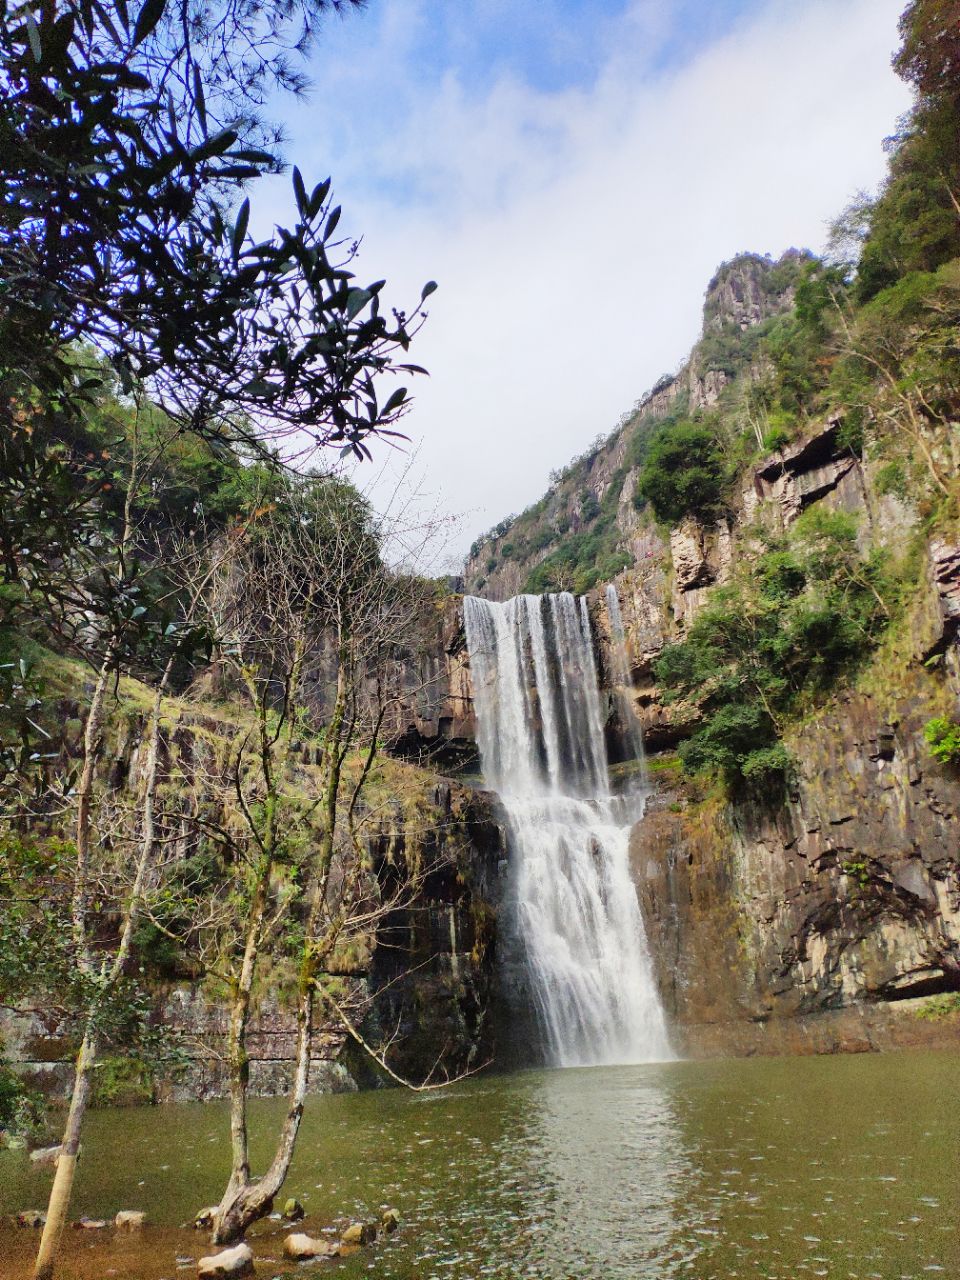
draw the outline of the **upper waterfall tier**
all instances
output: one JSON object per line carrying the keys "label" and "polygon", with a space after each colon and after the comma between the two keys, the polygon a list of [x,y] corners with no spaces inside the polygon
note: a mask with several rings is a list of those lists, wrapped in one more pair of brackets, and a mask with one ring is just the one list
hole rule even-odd
{"label": "upper waterfall tier", "polygon": [[500,606],[468,596],[464,605],[479,740],[485,776],[502,797],[539,795],[550,792],[594,796],[607,793],[607,767],[603,736],[603,720],[586,605],[569,594],[546,596],[521,596]]}
{"label": "upper waterfall tier", "polygon": [[508,813],[513,880],[509,903],[513,936],[524,956],[548,1061],[556,1065],[645,1061],[671,1056],[663,1016],[652,976],[640,912],[628,865],[629,828],[643,813],[643,789],[618,797],[611,795],[603,730],[604,718],[586,601],[563,593],[549,596],[521,596],[502,604],[467,596],[464,611],[482,763],[487,781],[499,793]]}

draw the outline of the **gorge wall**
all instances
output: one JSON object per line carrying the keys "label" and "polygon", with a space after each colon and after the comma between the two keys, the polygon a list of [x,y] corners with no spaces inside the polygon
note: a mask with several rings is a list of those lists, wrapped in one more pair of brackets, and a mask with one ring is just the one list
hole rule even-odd
{"label": "gorge wall", "polygon": [[[544,499],[479,541],[459,582],[422,618],[422,645],[393,659],[394,702],[382,736],[388,752],[376,801],[383,811],[370,844],[374,863],[427,858],[435,869],[388,939],[373,939],[354,980],[379,996],[368,1017],[370,1035],[399,1033],[397,1067],[413,1077],[425,1075],[441,1052],[452,1071],[511,1059],[500,1022],[497,919],[508,862],[503,815],[479,779],[472,683],[459,589],[498,601],[521,591],[571,591],[587,597],[596,646],[609,756],[615,763],[629,755],[619,714],[605,583],[613,582],[619,596],[635,711],[646,744],[653,794],[630,839],[631,863],[660,994],[681,1052],[698,1054],[853,1050],[956,1041],[960,1015],[960,769],[934,760],[923,733],[932,716],[956,719],[960,696],[960,530],[929,527],[929,512],[918,495],[883,482],[884,463],[866,446],[851,447],[841,418],[827,414],[740,470],[740,487],[723,518],[659,525],[635,494],[648,440],[671,415],[708,413],[756,375],[757,340],[791,309],[804,256],[791,252],[778,262],[750,255],[722,267],[707,291],[703,336],[678,374],[661,379],[616,429],[558,475]],[[852,514],[864,550],[917,546],[917,588],[889,638],[860,674],[788,727],[784,741],[796,765],[784,794],[747,798],[683,773],[675,750],[697,728],[697,707],[665,697],[654,668],[665,647],[685,635],[714,594],[751,561],[761,534],[782,534],[810,509]],[[172,1028],[186,1059],[176,1074],[105,1075],[105,1099],[207,1098],[223,1095],[225,1015],[216,987],[174,967],[154,977],[156,1020]],[[45,1091],[61,1095],[69,1086],[74,1041],[54,1010],[29,1010],[0,1017],[7,1052]],[[280,983],[264,992],[255,1010],[250,1079],[256,1093],[284,1090],[293,1048],[294,1016],[277,995]],[[317,1026],[312,1079],[316,1089],[352,1088],[375,1080],[341,1033]],[[214,716],[173,708],[167,742],[169,756],[198,779],[221,731]],[[142,718],[116,725],[110,784],[122,790],[136,785]],[[183,794],[185,833],[203,797],[196,786]],[[294,768],[309,790],[312,747],[303,743]],[[76,708],[64,707],[66,733],[79,733]]]}
{"label": "gorge wall", "polygon": [[[349,998],[362,1014],[361,1031],[373,1045],[390,1043],[390,1066],[413,1081],[472,1069],[489,1060],[495,1052],[495,912],[503,863],[502,833],[492,797],[421,767],[385,755],[367,786],[370,894],[398,868],[420,868],[414,895],[383,916],[355,952],[341,978]],[[150,999],[150,1023],[166,1031],[164,1055],[148,1065],[106,1050],[96,1072],[95,1097],[100,1104],[223,1098],[230,1087],[226,1059],[228,1008],[218,979],[199,975],[195,961],[148,927],[139,934],[135,951],[142,984]],[[161,753],[161,795],[171,859],[192,859],[210,822],[226,821],[216,777],[232,728],[220,718],[223,708],[168,700]],[[0,1032],[6,1056],[32,1087],[52,1098],[67,1097],[72,1086],[78,1029],[65,1011],[36,1006],[0,1010]],[[250,1089],[254,1095],[273,1096],[288,1091],[296,1042],[295,977],[272,957],[253,1004],[249,1048]],[[311,1089],[318,1092],[345,1091],[380,1082],[376,1071],[337,1023],[317,1013],[311,1052]],[[144,763],[144,713],[136,712],[112,720],[103,781],[118,812],[134,803]],[[461,728],[455,715],[438,726],[436,716],[449,705],[433,675],[446,668],[439,653],[407,677],[422,699],[401,707],[394,731],[414,731],[442,755],[439,728]],[[289,782],[306,796],[316,793],[317,747],[306,741],[295,744]],[[66,698],[61,707],[64,737],[60,747],[65,763],[78,756],[83,708]]]}
{"label": "gorge wall", "polygon": [[[499,600],[523,589],[587,589],[602,669],[610,670],[609,625],[602,583],[612,579],[619,593],[632,669],[632,692],[649,755],[654,794],[630,841],[632,864],[663,999],[683,1051],[692,1054],[853,1050],[956,1041],[960,1011],[960,770],[933,758],[923,728],[935,716],[955,719],[960,699],[960,544],[924,524],[930,509],[920,495],[882,483],[882,463],[868,441],[851,448],[839,417],[827,415],[747,468],[730,513],[716,524],[689,519],[668,530],[633,500],[637,447],[680,402],[692,415],[710,407],[734,376],[749,382],[756,369],[728,361],[719,336],[748,333],[791,308],[796,254],[778,263],[751,257],[724,267],[708,289],[703,337],[677,378],[663,378],[616,431],[558,476],[546,498],[475,546],[466,570],[467,589]],[[864,552],[916,545],[921,563],[909,603],[887,641],[859,675],[786,731],[785,743],[796,766],[783,796],[737,796],[683,774],[674,750],[697,726],[697,708],[663,699],[653,667],[664,646],[684,636],[713,593],[755,555],[760,534],[780,534],[814,507],[853,515]],[[592,580],[577,582],[578,564],[563,549],[585,528],[602,528],[593,546]],[[610,697],[607,731],[613,759],[620,755],[616,700]],[[537,577],[544,565],[557,567],[549,585]]]}

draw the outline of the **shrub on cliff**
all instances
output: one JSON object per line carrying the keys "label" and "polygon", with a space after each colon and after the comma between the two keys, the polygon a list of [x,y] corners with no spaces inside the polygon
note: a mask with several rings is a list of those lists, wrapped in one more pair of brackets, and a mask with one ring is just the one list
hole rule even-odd
{"label": "shrub on cliff", "polygon": [[798,520],[787,536],[769,540],[767,550],[732,583],[715,591],[680,643],[666,647],[655,669],[665,702],[695,703],[701,715],[697,729],[679,750],[686,770],[719,772],[730,786],[767,784],[788,774],[790,758],[780,739],[791,720],[822,696],[874,646],[888,621],[890,585],[882,559],[858,552],[856,521],[848,515],[814,508]]}
{"label": "shrub on cliff", "polygon": [[960,725],[944,717],[935,717],[924,726],[924,736],[930,748],[931,753],[941,764],[960,764]]}
{"label": "shrub on cliff", "polygon": [[650,444],[637,485],[637,497],[650,504],[657,518],[666,524],[675,525],[689,515],[702,520],[716,519],[723,509],[726,477],[723,457],[715,431],[707,423],[688,420],[665,425],[656,433]]}

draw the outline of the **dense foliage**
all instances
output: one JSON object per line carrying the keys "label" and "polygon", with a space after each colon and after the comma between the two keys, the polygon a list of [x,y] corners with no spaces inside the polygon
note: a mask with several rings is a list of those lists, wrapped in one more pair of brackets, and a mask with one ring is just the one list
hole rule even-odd
{"label": "dense foliage", "polygon": [[800,518],[785,536],[766,539],[763,551],[729,585],[716,589],[681,641],[665,648],[655,671],[668,703],[685,703],[698,717],[693,733],[680,747],[680,756],[691,771],[718,770],[732,786],[783,780],[789,771],[789,757],[780,739],[786,723],[844,675],[875,645],[890,615],[894,591],[882,554],[862,555],[858,548],[856,522],[847,515],[814,508]]}
{"label": "dense foliage", "polygon": [[924,726],[924,735],[934,757],[943,764],[954,765],[960,762],[960,725],[945,717],[935,717]]}
{"label": "dense foliage", "polygon": [[877,200],[867,212],[867,230],[858,266],[856,290],[859,299],[865,302],[913,271],[929,272],[960,255],[960,149],[956,146],[960,116],[960,7],[955,0],[912,0],[900,19],[902,43],[894,64],[899,73],[916,91],[915,106],[889,144],[892,148],[889,176]]}
{"label": "dense foliage", "polygon": [[725,468],[716,433],[707,423],[687,420],[677,422],[660,428],[650,444],[637,486],[637,495],[651,506],[658,519],[673,526],[689,516],[705,521],[715,520],[722,511],[726,477]]}

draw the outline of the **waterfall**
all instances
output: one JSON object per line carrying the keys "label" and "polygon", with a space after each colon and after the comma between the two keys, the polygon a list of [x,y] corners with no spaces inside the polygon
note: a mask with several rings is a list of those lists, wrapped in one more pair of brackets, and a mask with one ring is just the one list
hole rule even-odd
{"label": "waterfall", "polygon": [[649,1061],[671,1056],[628,862],[629,830],[642,811],[643,794],[623,798],[611,794],[603,732],[604,720],[586,600],[564,593],[544,597],[524,595],[502,604],[467,596],[463,606],[484,777],[500,796],[508,816],[513,881],[510,904],[513,927],[524,954],[548,1061],[558,1066]]}

